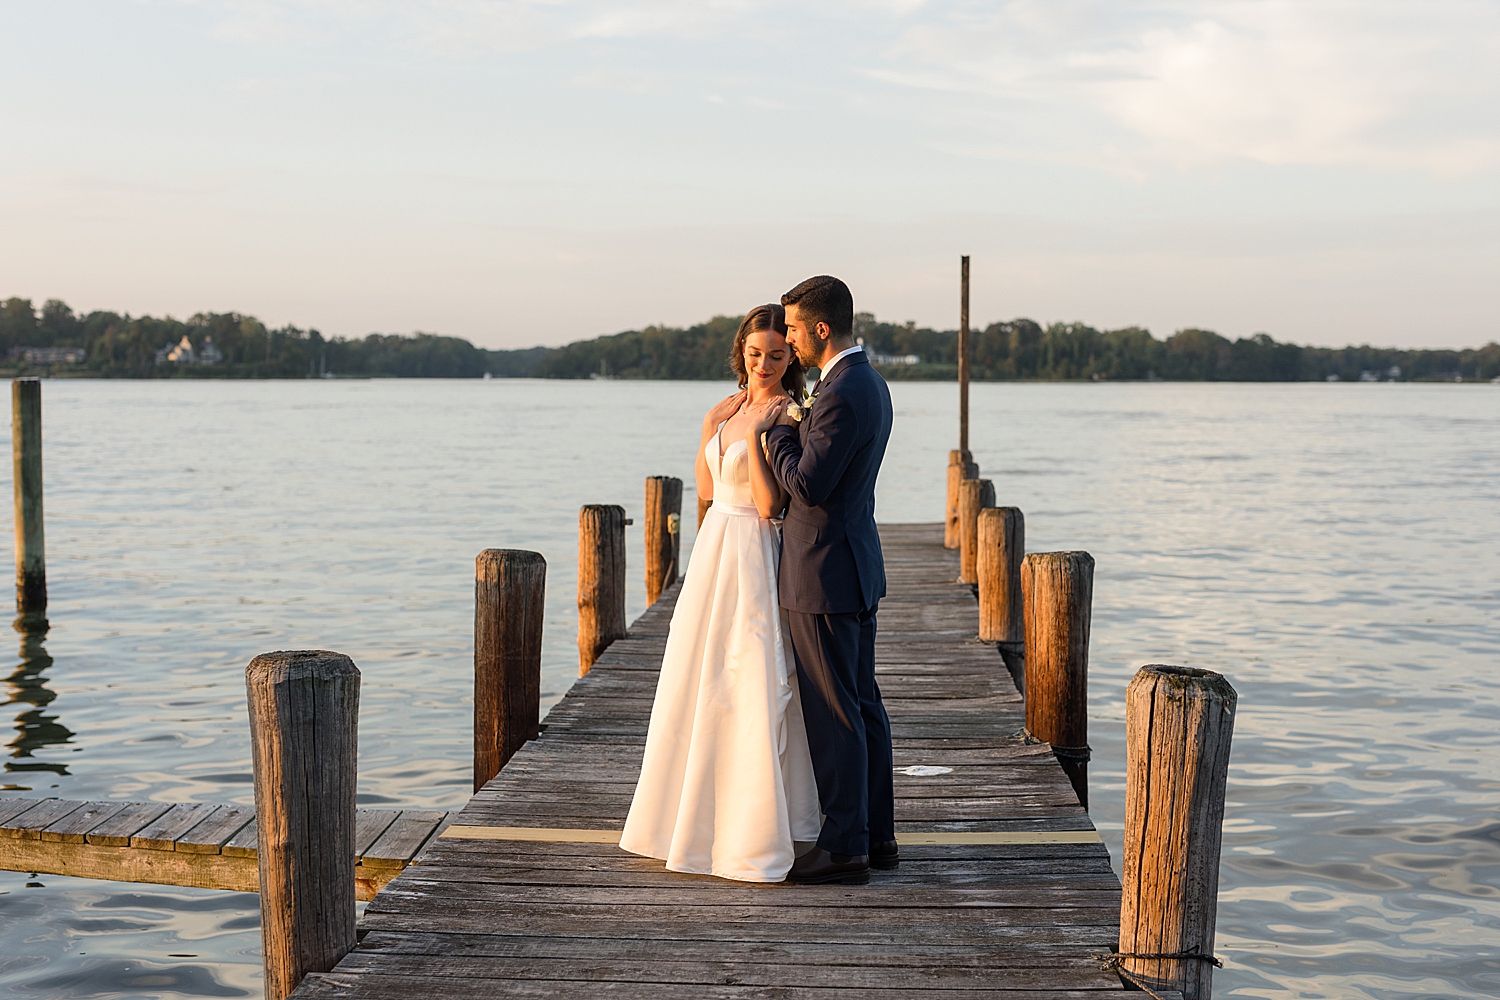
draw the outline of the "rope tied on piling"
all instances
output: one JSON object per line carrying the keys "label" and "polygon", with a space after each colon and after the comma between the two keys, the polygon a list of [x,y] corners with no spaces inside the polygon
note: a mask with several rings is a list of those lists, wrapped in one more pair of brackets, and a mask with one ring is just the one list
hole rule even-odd
{"label": "rope tied on piling", "polygon": [[1035,745],[1044,744],[1050,746],[1056,757],[1085,762],[1091,760],[1091,747],[1087,745],[1078,747],[1062,746],[1055,744],[1048,744],[1046,740],[1038,738],[1026,728],[1024,727],[1014,735],[1020,736],[1026,745]]}
{"label": "rope tied on piling", "polygon": [[1154,960],[1194,960],[1207,962],[1216,968],[1223,968],[1222,962],[1214,956],[1193,952],[1180,952],[1178,953],[1116,953],[1098,956],[1103,962],[1106,971],[1114,971],[1145,992],[1155,1000],[1166,1000],[1163,996],[1125,968],[1123,964],[1125,959]]}

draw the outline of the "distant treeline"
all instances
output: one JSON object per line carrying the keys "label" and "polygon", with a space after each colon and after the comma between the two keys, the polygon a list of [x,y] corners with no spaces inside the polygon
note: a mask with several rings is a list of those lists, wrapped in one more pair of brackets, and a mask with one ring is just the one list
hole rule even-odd
{"label": "distant treeline", "polygon": [[[1162,342],[1138,326],[1105,332],[1078,323],[1054,323],[1044,327],[1026,318],[990,325],[972,334],[971,375],[974,379],[1266,381],[1325,380],[1336,374],[1341,380],[1359,380],[1362,375],[1387,379],[1395,366],[1401,379],[1488,379],[1500,375],[1500,343],[1467,350],[1400,350],[1368,347],[1315,348],[1277,342],[1264,333],[1233,341],[1206,330],[1184,329]],[[723,378],[729,373],[724,361],[738,325],[737,317],[720,317],[685,329],[653,327],[566,345],[535,358],[528,373],[541,377],[582,378],[600,372],[624,378]],[[867,312],[857,316],[856,331],[877,360],[905,361],[910,355],[920,359],[916,364],[884,363],[880,370],[889,379],[954,379],[957,371],[958,332],[881,322]]]}
{"label": "distant treeline", "polygon": [[[29,300],[12,297],[0,304],[0,361],[13,371],[89,372],[109,377],[197,377],[278,378],[330,374],[357,376],[416,377],[480,377],[488,370],[496,375],[517,374],[548,350],[493,352],[478,348],[465,339],[421,333],[405,335],[370,334],[362,339],[326,338],[318,331],[289,326],[274,329],[249,316],[232,313],[202,313],[183,321],[168,318],[136,317],[98,310],[81,316],[60,301],[48,300],[38,312]],[[84,360],[74,365],[45,360],[28,362],[21,353],[26,348],[79,348]],[[198,357],[222,355],[216,363],[183,364],[161,357],[181,342],[186,336]]]}
{"label": "distant treeline", "polygon": [[[49,300],[38,312],[29,300],[12,298],[0,305],[0,352],[12,372],[73,370],[115,377],[303,377],[328,373],[346,376],[587,378],[596,375],[642,379],[722,379],[730,376],[726,360],[739,318],[723,316],[686,328],[654,326],[552,348],[484,350],[463,339],[426,334],[369,336],[351,340],[289,326],[272,330],[254,318],[233,313],[203,313],[184,321],[94,312],[80,317],[61,301]],[[1466,350],[1403,350],[1368,347],[1317,348],[1277,342],[1264,333],[1232,341],[1208,330],[1185,329],[1162,341],[1139,327],[1102,331],[1077,323],[1040,324],[1020,319],[990,325],[972,335],[971,372],[974,379],[1241,381],[1358,380],[1364,378],[1415,380],[1489,379],[1500,376],[1500,343]],[[957,332],[881,322],[869,313],[860,313],[856,330],[888,379],[953,379],[957,369]],[[186,336],[198,359],[222,356],[213,364],[183,364],[164,357]],[[22,349],[77,348],[82,357],[71,365],[34,350],[28,362]]]}

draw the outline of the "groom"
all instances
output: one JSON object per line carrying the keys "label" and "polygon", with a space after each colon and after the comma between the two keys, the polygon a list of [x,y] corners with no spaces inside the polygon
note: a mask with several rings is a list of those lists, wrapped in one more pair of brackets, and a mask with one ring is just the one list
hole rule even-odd
{"label": "groom", "polygon": [[893,869],[899,864],[895,837],[890,726],[875,679],[876,606],[885,593],[884,564],[874,514],[875,483],[893,423],[889,389],[853,338],[853,298],[846,284],[832,276],[808,278],[783,296],[788,342],[803,365],[819,368],[821,374],[799,423],[784,415],[763,420],[771,468],[791,498],[784,522],[779,584],[781,606],[787,610],[803,711],[824,821],[816,847],[795,861],[787,882],[865,884],[872,868]]}

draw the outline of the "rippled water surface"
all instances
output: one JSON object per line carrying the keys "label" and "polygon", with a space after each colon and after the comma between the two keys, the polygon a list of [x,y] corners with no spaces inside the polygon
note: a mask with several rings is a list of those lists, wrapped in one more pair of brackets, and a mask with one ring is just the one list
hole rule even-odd
{"label": "rippled water surface", "polygon": [[[1488,997],[1500,995],[1500,393],[1491,386],[1351,385],[975,385],[973,453],[1004,503],[1024,508],[1029,549],[1087,549],[1098,559],[1091,670],[1092,813],[1118,860],[1123,791],[1123,692],[1141,663],[1170,662],[1221,670],[1241,693],[1224,835],[1215,995],[1249,997]],[[498,380],[238,383],[48,382],[44,388],[51,633],[17,649],[5,688],[4,794],[170,801],[252,802],[242,668],[258,651],[317,646],[348,652],[362,669],[360,803],[454,808],[469,793],[473,557],[484,547],[535,547],[549,559],[544,706],[556,702],[575,674],[576,507],[620,502],[632,513],[629,616],[643,610],[639,511],[645,475],[674,474],[689,482],[701,411],[729,388],[719,383],[538,382]],[[261,995],[255,896],[0,872],[0,994],[22,997],[256,997]],[[895,384],[897,420],[878,498],[882,521],[938,520],[947,450],[956,443],[956,390],[949,384]]]}

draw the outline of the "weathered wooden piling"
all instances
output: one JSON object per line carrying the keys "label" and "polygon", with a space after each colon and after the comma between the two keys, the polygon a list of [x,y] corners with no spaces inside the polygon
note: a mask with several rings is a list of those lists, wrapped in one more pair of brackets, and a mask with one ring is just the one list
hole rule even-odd
{"label": "weathered wooden piling", "polygon": [[1024,555],[1024,515],[1017,507],[992,507],[979,511],[977,535],[977,558],[979,617],[979,638],[1019,653],[1024,646],[1023,597],[1021,583],[1021,566]]}
{"label": "weathered wooden piling", "polygon": [[950,450],[946,481],[946,494],[944,544],[946,548],[957,549],[959,545],[958,526],[958,508],[960,483],[965,479],[978,477],[978,466],[972,462],[972,457],[968,452],[958,449]]}
{"label": "weathered wooden piling", "polygon": [[1087,764],[1091,753],[1087,743],[1087,670],[1094,560],[1088,552],[1033,553],[1025,556],[1021,570],[1024,630],[1026,728],[1031,735],[1052,745],[1053,751],[1072,783],[1082,805],[1088,807]]}
{"label": "weathered wooden piling", "polygon": [[541,654],[544,616],[546,563],[542,554],[533,551],[486,549],[476,558],[474,641],[474,733],[473,786],[476,792],[498,773],[521,746],[539,734]]}
{"label": "weathered wooden piling", "polygon": [[1218,877],[1227,775],[1237,695],[1225,677],[1207,670],[1165,665],[1142,666],[1126,690],[1127,767],[1122,907],[1117,962],[1126,979],[1154,990],[1180,990],[1186,1000],[1210,1000],[1216,917]]}
{"label": "weathered wooden piling", "polygon": [[265,997],[281,1000],[296,988],[305,974],[330,970],[355,944],[355,902],[357,725],[360,673],[350,658],[334,651],[276,651],[255,656],[245,670],[254,778]]}
{"label": "weathered wooden piling", "polygon": [[615,640],[626,636],[625,602],[626,583],[625,526],[627,522],[624,508],[617,505],[584,505],[579,514],[578,641],[580,656],[580,676],[585,675],[601,653]]}
{"label": "weathered wooden piling", "polygon": [[978,581],[978,519],[981,510],[992,508],[995,503],[995,490],[991,480],[972,478],[961,481],[959,497],[959,527],[960,581],[976,585]]}
{"label": "weathered wooden piling", "polygon": [[46,626],[47,595],[44,534],[41,381],[35,377],[12,380],[14,519],[17,602],[17,626],[24,629]]}
{"label": "weathered wooden piling", "polygon": [[658,600],[663,590],[675,583],[680,571],[680,522],[683,488],[682,480],[675,477],[652,476],[645,479],[645,512],[644,516],[646,599],[648,608]]}

